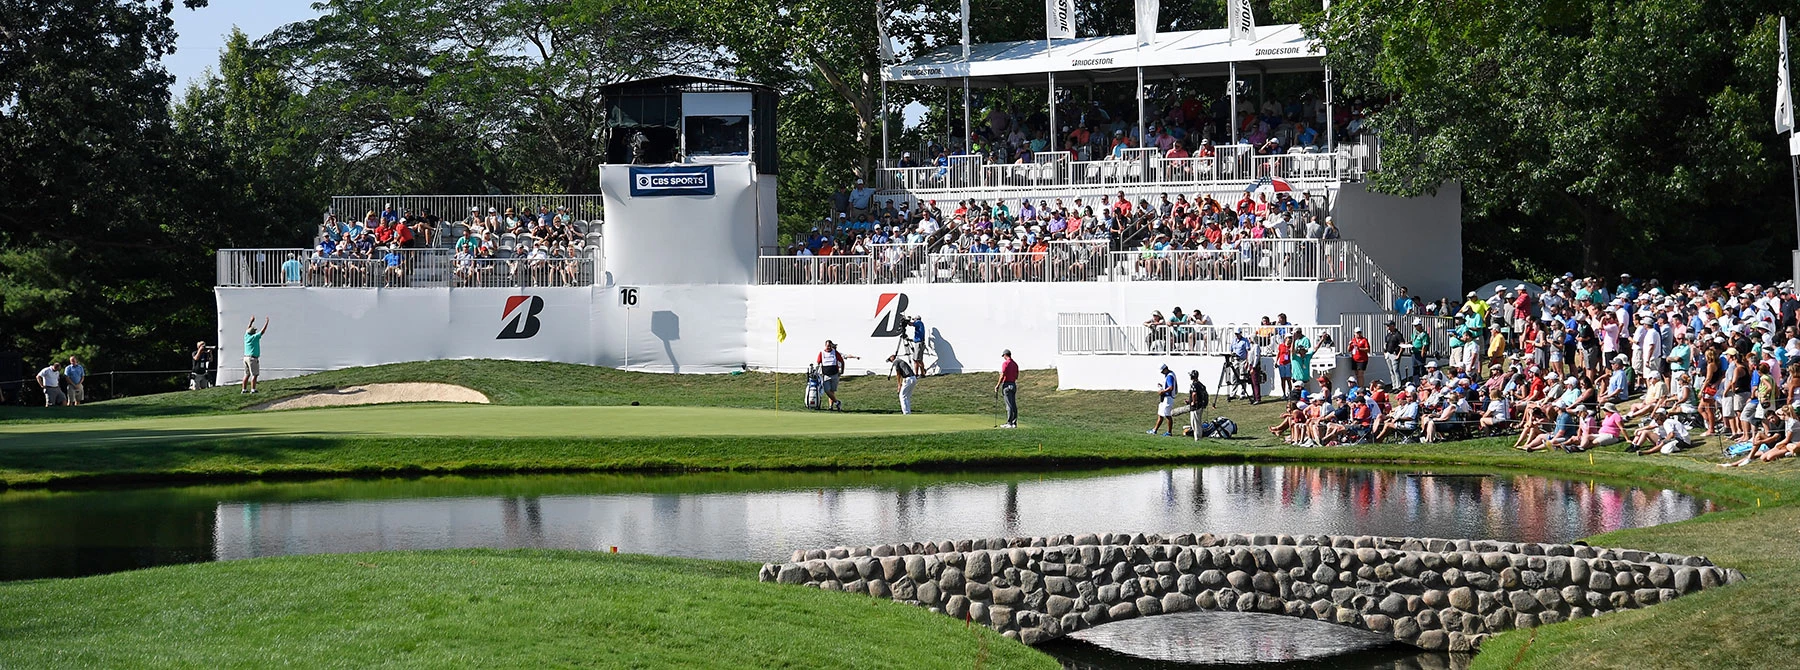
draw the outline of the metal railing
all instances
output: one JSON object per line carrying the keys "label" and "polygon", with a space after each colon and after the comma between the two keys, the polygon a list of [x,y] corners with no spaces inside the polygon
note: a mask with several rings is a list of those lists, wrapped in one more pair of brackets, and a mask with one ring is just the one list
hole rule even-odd
{"label": "metal railing", "polygon": [[587,286],[597,283],[595,260],[589,256],[529,258],[459,258],[448,249],[399,249],[397,262],[390,263],[383,253],[377,258],[323,257],[307,249],[227,249],[216,252],[217,287],[316,287],[355,288],[404,287],[463,287]]}
{"label": "metal railing", "polygon": [[411,210],[414,214],[436,216],[440,221],[437,236],[440,245],[448,245],[462,232],[465,221],[472,215],[485,219],[491,215],[503,219],[508,209],[512,209],[515,217],[536,216],[539,207],[547,208],[553,215],[560,208],[566,208],[577,229],[584,234],[598,232],[603,218],[603,200],[600,194],[549,195],[545,194],[507,194],[503,195],[378,195],[332,196],[329,213],[335,214],[340,222],[361,221],[371,212],[379,216],[389,205],[399,215]]}
{"label": "metal railing", "polygon": [[759,259],[759,278],[764,284],[977,283],[1033,281],[1352,281],[1382,307],[1390,306],[1398,286],[1350,240],[1252,239],[1237,241],[1234,246],[1216,250],[1139,250],[1111,251],[1105,240],[1060,241],[1049,244],[1047,252],[929,253],[924,245],[875,245],[867,256],[764,256]]}
{"label": "metal railing", "polygon": [[1449,332],[1457,326],[1455,320],[1447,317],[1423,315],[1402,315],[1384,312],[1365,312],[1361,313],[1343,313],[1340,318],[1342,333],[1353,333],[1355,328],[1361,327],[1371,342],[1373,349],[1377,354],[1381,353],[1384,345],[1387,321],[1394,321],[1404,341],[1409,346],[1414,333],[1412,322],[1416,319],[1425,328],[1431,344],[1427,354],[1428,358],[1448,357]]}
{"label": "metal railing", "polygon": [[1170,354],[1215,355],[1232,353],[1238,334],[1242,334],[1260,354],[1270,355],[1285,333],[1294,329],[1302,329],[1314,342],[1314,349],[1320,351],[1340,351],[1341,327],[1334,325],[1290,325],[1280,326],[1249,324],[1195,325],[1096,324],[1060,323],[1058,327],[1058,354]]}
{"label": "metal railing", "polygon": [[945,167],[884,168],[877,171],[875,183],[877,190],[921,193],[977,189],[1020,189],[1064,186],[1163,185],[1253,181],[1266,178],[1294,180],[1360,180],[1379,164],[1379,143],[1371,138],[1358,143],[1342,145],[1334,152],[1256,155],[1251,147],[1240,145],[1222,145],[1214,148],[1214,156],[1173,158],[1163,156],[1156,148],[1125,149],[1120,156],[1088,161],[1074,161],[1070,152],[1047,152],[1033,156],[1033,163],[984,165],[984,159],[977,155],[952,156]]}

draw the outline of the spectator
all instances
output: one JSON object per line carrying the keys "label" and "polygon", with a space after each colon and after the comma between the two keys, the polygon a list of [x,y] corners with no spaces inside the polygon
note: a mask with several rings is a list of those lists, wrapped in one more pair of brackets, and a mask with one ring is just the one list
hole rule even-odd
{"label": "spectator", "polygon": [[261,331],[256,329],[254,316],[252,315],[244,339],[244,377],[241,384],[240,394],[253,394],[257,392],[257,382],[260,374],[261,338],[266,334],[269,324],[269,318],[265,317]]}
{"label": "spectator", "polygon": [[203,390],[212,386],[210,371],[213,360],[212,349],[205,341],[201,341],[196,344],[196,349],[191,356],[190,381],[190,390]]}
{"label": "spectator", "polygon": [[60,361],[53,360],[50,364],[36,373],[35,380],[40,386],[44,395],[46,408],[64,405],[65,399],[61,386],[63,380]]}
{"label": "spectator", "polygon": [[302,285],[304,278],[304,267],[298,259],[298,255],[291,252],[281,266],[281,270],[284,282],[290,286],[297,286]]}
{"label": "spectator", "polygon": [[85,400],[85,394],[84,383],[87,376],[87,370],[80,362],[77,356],[70,356],[63,370],[63,376],[68,386],[65,396],[67,404],[74,406],[80,406]]}

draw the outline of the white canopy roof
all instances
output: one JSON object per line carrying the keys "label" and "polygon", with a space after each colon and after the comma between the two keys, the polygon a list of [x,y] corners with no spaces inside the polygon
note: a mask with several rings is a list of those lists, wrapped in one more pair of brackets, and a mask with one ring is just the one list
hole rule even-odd
{"label": "white canopy roof", "polygon": [[963,61],[960,43],[943,46],[910,61],[883,69],[886,81],[941,86],[960,86],[965,75],[976,88],[1042,84],[1047,73],[1069,74],[1069,83],[1135,81],[1137,67],[1144,67],[1146,80],[1180,77],[1225,76],[1231,61],[1250,66],[1249,73],[1278,73],[1322,71],[1323,47],[1308,40],[1296,24],[1257,27],[1258,40],[1230,42],[1226,28],[1158,33],[1154,44],[1139,47],[1135,34],[1060,40],[1048,44],[1043,40],[972,45],[968,61]]}

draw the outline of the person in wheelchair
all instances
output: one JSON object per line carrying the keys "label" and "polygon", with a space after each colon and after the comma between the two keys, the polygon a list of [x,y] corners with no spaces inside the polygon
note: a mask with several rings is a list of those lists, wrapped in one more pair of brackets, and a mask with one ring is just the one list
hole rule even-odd
{"label": "person in wheelchair", "polygon": [[1424,421],[1425,434],[1424,441],[1429,444],[1445,440],[1439,433],[1456,428],[1461,428],[1470,421],[1468,419],[1474,412],[1469,402],[1469,395],[1465,390],[1467,386],[1459,383],[1456,387],[1444,391],[1439,394],[1441,403],[1440,407]]}

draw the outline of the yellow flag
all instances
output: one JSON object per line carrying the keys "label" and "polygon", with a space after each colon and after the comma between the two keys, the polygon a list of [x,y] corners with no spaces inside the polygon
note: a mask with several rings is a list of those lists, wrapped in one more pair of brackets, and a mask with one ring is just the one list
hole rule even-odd
{"label": "yellow flag", "polygon": [[787,334],[783,323],[779,317],[777,320],[777,339],[778,343],[785,341]]}

